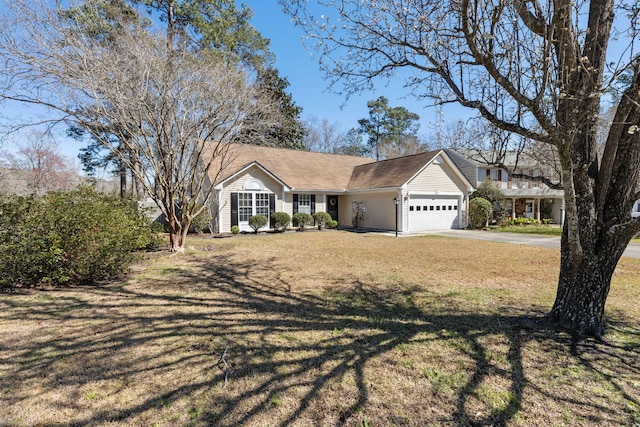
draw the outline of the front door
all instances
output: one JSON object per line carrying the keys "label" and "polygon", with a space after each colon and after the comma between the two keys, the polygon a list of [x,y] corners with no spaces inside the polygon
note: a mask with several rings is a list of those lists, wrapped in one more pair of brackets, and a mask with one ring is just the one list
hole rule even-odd
{"label": "front door", "polygon": [[525,214],[524,214],[526,218],[533,218],[534,216],[534,200],[526,200],[525,210]]}
{"label": "front door", "polygon": [[338,219],[338,196],[327,196],[327,213],[330,215],[333,220],[337,221]]}

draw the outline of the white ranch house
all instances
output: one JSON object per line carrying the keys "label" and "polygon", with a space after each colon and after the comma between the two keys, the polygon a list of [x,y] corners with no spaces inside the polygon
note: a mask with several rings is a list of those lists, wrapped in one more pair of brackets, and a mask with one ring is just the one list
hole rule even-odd
{"label": "white ranch house", "polygon": [[231,160],[217,179],[211,176],[215,190],[213,212],[219,233],[229,232],[234,224],[244,231],[249,231],[248,218],[253,215],[265,215],[268,219],[273,212],[285,212],[292,216],[298,212],[326,212],[342,226],[352,226],[355,207],[362,207],[363,219],[357,226],[371,229],[394,230],[403,233],[467,227],[468,196],[473,190],[472,182],[464,175],[444,150],[434,151],[376,162],[369,158],[247,145],[235,144],[229,148]]}

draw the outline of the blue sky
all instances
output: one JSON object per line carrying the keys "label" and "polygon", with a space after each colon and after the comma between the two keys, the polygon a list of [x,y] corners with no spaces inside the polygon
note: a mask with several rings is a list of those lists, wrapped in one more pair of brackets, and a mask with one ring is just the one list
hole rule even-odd
{"label": "blue sky", "polygon": [[[290,84],[288,90],[296,104],[303,108],[302,119],[308,119],[313,116],[340,124],[343,132],[357,125],[357,120],[368,117],[367,101],[383,96],[388,97],[390,106],[403,106],[421,117],[419,135],[429,136],[435,132],[434,125],[442,120],[433,108],[425,108],[427,101],[418,100],[402,87],[403,83],[400,78],[392,87],[387,87],[381,82],[377,84],[375,91],[353,96],[347,100],[331,91],[320,70],[317,62],[307,50],[302,41],[304,33],[292,23],[290,17],[284,14],[277,0],[237,0],[253,9],[254,13],[252,24],[266,38],[270,39],[272,52],[276,55],[276,64],[281,76],[286,77]],[[454,122],[461,118],[469,118],[473,112],[462,107],[453,107],[446,110],[445,122]]]}
{"label": "blue sky", "polygon": [[[368,117],[367,101],[376,99],[380,96],[387,97],[391,106],[403,106],[420,116],[420,125],[419,134],[428,142],[430,136],[435,133],[435,125],[442,121],[442,117],[437,116],[435,108],[426,108],[427,101],[418,100],[402,87],[403,81],[399,79],[386,87],[382,81],[376,85],[376,90],[352,96],[348,100],[332,91],[320,70],[317,62],[303,44],[303,32],[292,23],[290,17],[284,14],[277,0],[237,0],[238,4],[243,3],[253,9],[254,13],[252,24],[266,38],[270,39],[272,52],[276,55],[276,65],[282,77],[286,77],[290,84],[288,91],[292,96],[295,103],[303,109],[302,120],[308,120],[314,117],[328,120],[339,125],[343,133],[353,127],[357,127],[357,120]],[[76,163],[78,151],[82,144],[64,137],[62,128],[58,136],[60,153]],[[466,118],[472,115],[472,111],[459,107],[449,107],[444,118],[444,122],[454,122],[461,118]],[[14,116],[32,109],[14,105],[10,106],[5,105],[2,113]],[[11,145],[5,144],[1,149],[12,150]]]}

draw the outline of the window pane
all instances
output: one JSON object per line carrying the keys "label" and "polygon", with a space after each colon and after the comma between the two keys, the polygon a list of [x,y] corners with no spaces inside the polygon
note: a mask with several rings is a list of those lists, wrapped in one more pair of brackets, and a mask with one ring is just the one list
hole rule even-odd
{"label": "window pane", "polygon": [[244,222],[248,221],[248,219],[252,214],[253,210],[253,206],[252,193],[238,193],[238,207],[239,221]]}
{"label": "window pane", "polygon": [[311,214],[311,195],[307,194],[299,194],[298,197],[298,212],[302,212],[304,213]]}
{"label": "window pane", "polygon": [[269,218],[269,194],[265,193],[256,193],[255,195],[256,201],[255,199],[256,207],[256,215],[261,215]]}

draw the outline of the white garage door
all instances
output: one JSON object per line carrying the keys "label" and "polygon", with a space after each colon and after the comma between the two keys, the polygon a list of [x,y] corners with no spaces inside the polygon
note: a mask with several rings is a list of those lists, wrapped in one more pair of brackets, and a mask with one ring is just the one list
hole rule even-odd
{"label": "white garage door", "polygon": [[454,196],[431,196],[411,195],[409,209],[409,228],[411,232],[430,230],[439,230],[444,229],[459,228],[459,206],[458,197]]}

